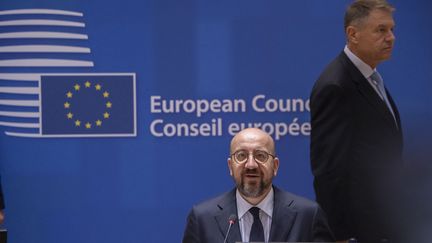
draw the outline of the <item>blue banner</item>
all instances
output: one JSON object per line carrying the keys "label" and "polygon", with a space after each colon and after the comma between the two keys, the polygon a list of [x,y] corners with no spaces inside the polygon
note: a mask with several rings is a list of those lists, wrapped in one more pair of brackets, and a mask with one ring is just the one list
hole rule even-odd
{"label": "blue banner", "polygon": [[[181,241],[187,214],[193,205],[233,188],[234,184],[227,167],[230,138],[244,127],[259,127],[272,135],[276,142],[276,153],[280,160],[280,167],[275,183],[282,189],[314,199],[309,158],[309,137],[311,129],[309,115],[309,94],[316,79],[327,64],[343,50],[345,43],[343,20],[345,8],[352,1],[280,0],[264,1],[252,0],[224,1],[122,0],[77,0],[65,1],[43,0],[2,0],[0,4],[0,174],[6,206],[6,220],[2,226],[9,230],[8,243],[143,242],[165,243]],[[428,31],[432,2],[424,0],[413,2],[395,0],[396,41],[392,58],[377,67],[400,111],[407,161],[428,166],[431,156],[432,119],[431,96],[432,31]]]}

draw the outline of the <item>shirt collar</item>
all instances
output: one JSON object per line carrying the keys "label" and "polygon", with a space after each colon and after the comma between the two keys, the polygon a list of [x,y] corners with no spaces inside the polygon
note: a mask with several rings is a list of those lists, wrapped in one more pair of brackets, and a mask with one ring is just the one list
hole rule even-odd
{"label": "shirt collar", "polygon": [[358,57],[346,46],[345,45],[344,51],[345,53],[348,57],[358,69],[366,79],[369,79],[370,77],[376,69],[372,69],[369,65],[364,62]]}
{"label": "shirt collar", "polygon": [[239,219],[241,219],[244,215],[244,214],[248,212],[250,208],[255,207],[253,206],[260,208],[265,214],[271,218],[272,216],[274,204],[274,191],[272,186],[271,189],[264,199],[259,203],[257,205],[253,205],[248,202],[241,196],[237,188],[236,193],[236,198],[238,214]]}

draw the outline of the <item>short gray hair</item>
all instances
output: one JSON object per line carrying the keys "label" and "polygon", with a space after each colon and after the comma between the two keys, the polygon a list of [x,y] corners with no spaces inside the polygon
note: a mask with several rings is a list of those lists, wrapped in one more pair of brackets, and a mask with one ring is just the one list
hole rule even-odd
{"label": "short gray hair", "polygon": [[391,13],[396,10],[395,9],[395,8],[385,0],[356,0],[350,5],[348,7],[345,14],[344,21],[344,31],[350,25],[351,25],[356,22],[362,21],[364,19],[369,16],[369,15],[372,10],[379,9],[390,12]]}

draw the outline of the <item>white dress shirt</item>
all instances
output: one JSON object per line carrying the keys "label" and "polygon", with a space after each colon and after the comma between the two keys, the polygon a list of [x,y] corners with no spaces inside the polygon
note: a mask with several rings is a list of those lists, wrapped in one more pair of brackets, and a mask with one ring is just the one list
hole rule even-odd
{"label": "white dress shirt", "polygon": [[271,189],[264,199],[257,205],[252,205],[245,200],[240,194],[237,189],[236,194],[237,210],[238,214],[240,231],[243,242],[249,242],[249,238],[251,229],[253,222],[253,215],[249,212],[249,208],[256,207],[260,208],[260,214],[259,212],[260,219],[262,223],[264,232],[265,242],[269,242],[269,238],[272,220],[272,216],[274,205],[274,192],[272,187]]}
{"label": "white dress shirt", "polygon": [[383,99],[383,97],[380,92],[376,86],[373,82],[374,82],[371,77],[371,76],[376,70],[377,69],[372,69],[369,65],[364,62],[353,53],[351,52],[347,46],[345,46],[344,51],[345,53],[348,57],[358,69],[362,74],[368,81],[369,83],[380,97]]}
{"label": "white dress shirt", "polygon": [[394,113],[393,109],[390,104],[386,95],[386,97],[382,96],[387,94],[382,94],[377,86],[376,81],[371,78],[372,74],[377,71],[376,69],[372,69],[369,65],[364,62],[358,57],[353,53],[349,49],[346,45],[344,51],[345,53],[348,57],[362,74],[368,81],[375,91],[379,96],[386,104],[392,115],[396,125],[397,127],[397,122]]}

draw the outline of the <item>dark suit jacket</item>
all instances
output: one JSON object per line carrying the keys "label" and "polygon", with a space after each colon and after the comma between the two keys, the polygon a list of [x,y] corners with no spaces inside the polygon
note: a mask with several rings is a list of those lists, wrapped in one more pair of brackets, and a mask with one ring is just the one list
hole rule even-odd
{"label": "dark suit jacket", "polygon": [[328,215],[330,225],[338,240],[356,237],[364,241],[374,242],[382,238],[391,238],[390,225],[385,215],[390,207],[388,194],[391,190],[391,182],[402,163],[402,137],[400,117],[396,106],[388,91],[387,95],[393,109],[396,118],[396,122],[385,104],[361,73],[349,59],[343,51],[337,58],[327,66],[315,84],[310,99],[312,132],[310,155],[317,201]]}
{"label": "dark suit jacket", "polygon": [[[304,241],[312,242],[317,241],[322,242],[333,241],[333,236],[329,229],[325,216],[322,211],[316,203],[301,197],[280,190],[274,186],[274,206],[269,240],[275,242]],[[231,214],[237,215],[236,192],[235,189],[227,193],[193,207],[188,217],[183,239],[183,243],[223,243],[229,225],[228,220]],[[232,227],[227,239],[227,243],[242,242],[239,224],[235,223]]]}

